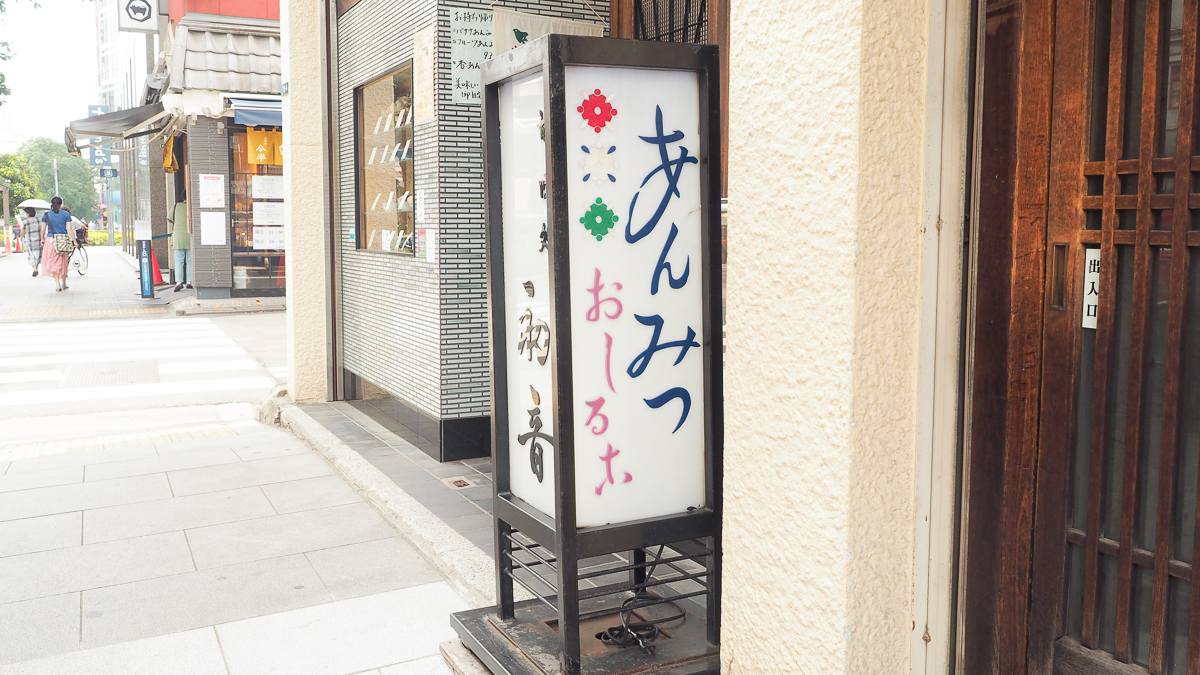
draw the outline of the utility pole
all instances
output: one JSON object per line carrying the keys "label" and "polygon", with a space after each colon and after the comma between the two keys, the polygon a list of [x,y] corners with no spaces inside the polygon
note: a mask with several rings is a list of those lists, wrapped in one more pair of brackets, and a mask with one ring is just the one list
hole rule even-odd
{"label": "utility pole", "polygon": [[58,169],[57,160],[56,157],[53,161],[55,180],[55,196],[61,196],[59,188],[59,184]]}

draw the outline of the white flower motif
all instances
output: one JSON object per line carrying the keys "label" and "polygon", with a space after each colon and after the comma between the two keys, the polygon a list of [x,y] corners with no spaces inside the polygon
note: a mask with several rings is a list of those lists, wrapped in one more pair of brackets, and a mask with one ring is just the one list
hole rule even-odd
{"label": "white flower motif", "polygon": [[590,146],[584,145],[580,147],[584,153],[578,164],[584,171],[583,181],[593,180],[615,182],[616,178],[616,170],[620,167],[614,156],[616,150],[615,146],[606,146],[602,145]]}

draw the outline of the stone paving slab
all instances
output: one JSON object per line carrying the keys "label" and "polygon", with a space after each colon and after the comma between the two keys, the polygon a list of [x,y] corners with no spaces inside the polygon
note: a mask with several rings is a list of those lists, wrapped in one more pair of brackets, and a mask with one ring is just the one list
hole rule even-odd
{"label": "stone paving slab", "polygon": [[319,456],[308,453],[201,468],[169,472],[170,484],[175,496],[181,496],[234,488],[295,480],[333,474],[332,470]]}
{"label": "stone paving slab", "polygon": [[165,474],[151,475],[24,490],[0,493],[0,521],[13,520],[153,500],[173,496]]}
{"label": "stone paving slab", "polygon": [[10,603],[0,604],[0,625],[7,626],[8,639],[0,641],[0,664],[15,663],[76,649],[80,638],[80,594],[75,592]]}
{"label": "stone paving slab", "polygon": [[52,675],[77,674],[165,675],[228,675],[214,628],[204,628],[191,631],[109,646],[82,652],[76,651],[8,666],[4,670],[5,675]]}
{"label": "stone paving slab", "polygon": [[0,523],[0,558],[10,556],[51,550],[81,545],[82,541],[82,513],[74,512],[9,521]]}
{"label": "stone paving slab", "polygon": [[257,486],[235,489],[90,510],[84,512],[84,542],[89,543],[107,541],[196,528],[276,515],[272,505]]}

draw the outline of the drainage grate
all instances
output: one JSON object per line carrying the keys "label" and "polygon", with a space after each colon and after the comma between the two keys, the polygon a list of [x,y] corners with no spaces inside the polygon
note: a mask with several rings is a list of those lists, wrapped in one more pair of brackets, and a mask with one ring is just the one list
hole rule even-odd
{"label": "drainage grate", "polygon": [[448,478],[443,478],[442,482],[453,490],[459,490],[476,486],[476,483],[464,477],[452,477]]}
{"label": "drainage grate", "polygon": [[74,364],[68,366],[60,383],[60,388],[112,386],[155,383],[159,381],[156,360],[137,360],[133,361],[98,362]]}

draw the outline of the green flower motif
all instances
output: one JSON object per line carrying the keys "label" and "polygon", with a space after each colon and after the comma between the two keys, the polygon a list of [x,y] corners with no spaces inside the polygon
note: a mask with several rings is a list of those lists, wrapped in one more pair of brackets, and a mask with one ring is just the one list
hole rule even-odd
{"label": "green flower motif", "polygon": [[604,204],[601,198],[597,198],[595,202],[580,221],[591,234],[599,241],[614,227],[619,218],[615,213]]}

